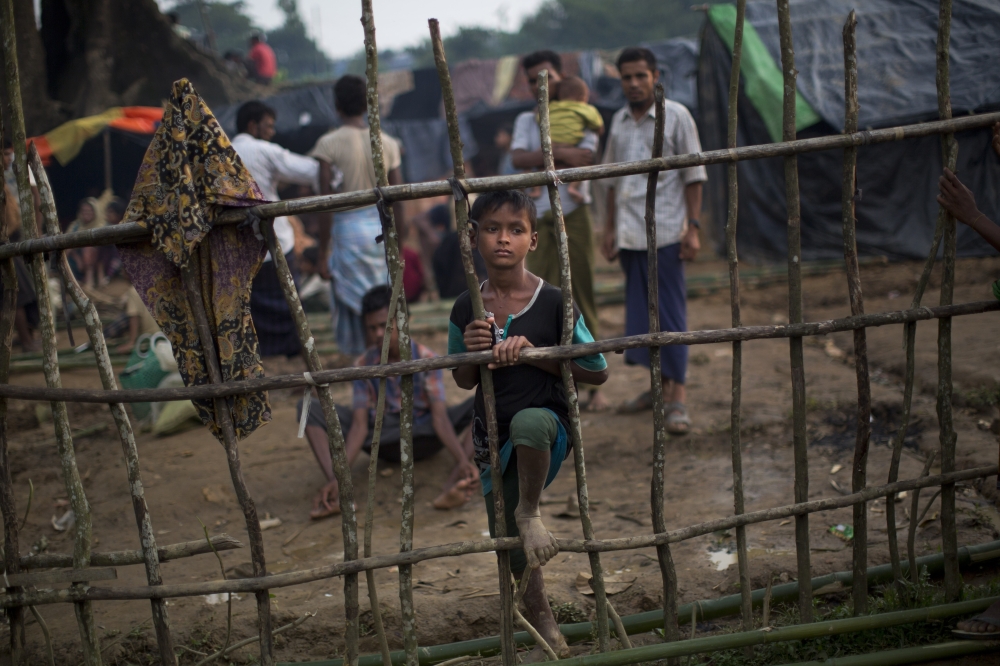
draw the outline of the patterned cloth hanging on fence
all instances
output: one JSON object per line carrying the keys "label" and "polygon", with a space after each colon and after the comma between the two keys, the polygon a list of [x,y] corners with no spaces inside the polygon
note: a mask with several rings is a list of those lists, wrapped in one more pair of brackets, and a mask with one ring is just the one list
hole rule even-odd
{"label": "patterned cloth hanging on fence", "polygon": [[[253,206],[266,201],[211,111],[187,79],[176,81],[164,111],[163,122],[155,134],[142,163],[124,221],[136,223],[152,231],[152,241],[119,246],[124,266],[144,303],[171,342],[185,386],[208,384],[209,379],[193,314],[182,281],[181,267],[199,260],[197,247],[207,239],[212,264],[202,293],[210,293],[211,300],[205,304],[216,342],[223,381],[236,381],[264,377],[249,308],[251,283],[266,254],[266,246],[250,229],[224,224],[209,233],[213,220],[227,208]],[[228,398],[238,438],[242,439],[272,418],[266,391]],[[212,400],[193,401],[200,417],[218,439],[222,439]]]}

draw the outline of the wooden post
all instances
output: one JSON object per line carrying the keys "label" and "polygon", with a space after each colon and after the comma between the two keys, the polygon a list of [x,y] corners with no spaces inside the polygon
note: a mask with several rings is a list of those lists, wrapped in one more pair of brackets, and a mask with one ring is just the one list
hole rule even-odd
{"label": "wooden post", "polygon": [[[842,221],[846,270],[852,316],[864,315],[864,308],[857,253],[855,204],[857,147],[851,147],[844,150],[842,189]],[[857,431],[852,474],[852,492],[860,492],[866,485],[868,452],[871,433],[871,394],[865,328],[854,331],[854,349],[858,395]],[[868,597],[867,574],[867,504],[853,506],[853,572],[852,595],[855,615],[866,614]],[[852,9],[843,30],[845,77],[845,133],[857,132],[859,108],[857,96],[856,15]]]}
{"label": "wooden post", "polygon": [[[182,280],[193,315],[210,383],[215,384],[223,383],[215,342],[215,337],[205,303],[205,294],[211,294],[210,280],[212,274],[209,241],[206,237],[201,243],[187,265],[181,267]],[[250,546],[252,564],[255,578],[267,576],[262,534],[254,502],[248,491],[243,477],[235,428],[227,400],[218,397],[214,402],[215,419],[223,436],[223,442],[227,455],[227,461],[238,502],[244,515]],[[269,594],[266,589],[255,593],[257,603],[261,661],[262,666],[274,666]]]}
{"label": "wooden post", "polygon": [[[133,508],[138,528],[148,584],[154,586],[162,584],[155,538],[150,515],[146,504],[135,438],[124,404],[112,402],[109,406],[116,425],[121,442]],[[98,312],[94,304],[80,286],[72,272],[64,252],[60,252],[57,262],[66,290],[83,316],[94,353],[103,388],[114,391],[118,388]],[[29,162],[35,177],[41,201],[41,210],[47,234],[54,236],[60,234],[60,229],[52,189],[36,147],[33,143],[29,149]],[[176,663],[165,602],[153,599],[151,603],[151,612],[162,664]]]}
{"label": "wooden post", "polygon": [[[413,427],[413,375],[403,375],[401,379],[400,452],[402,495],[400,538],[400,552],[406,552],[413,549],[414,516]],[[378,188],[389,186],[388,175],[384,159],[378,101],[378,60],[374,18],[371,0],[362,0],[362,22],[365,35],[367,98],[370,143]],[[404,646],[408,666],[417,666],[419,659],[413,591],[412,565],[399,566],[400,596]],[[384,245],[390,277],[402,280],[403,262],[401,256],[401,239],[398,234],[392,209],[387,200],[382,204],[389,223],[383,221]],[[411,360],[412,352],[407,309],[405,299],[398,299],[395,313],[400,357],[402,361]]]}
{"label": "wooden post", "polygon": [[[654,532],[666,532],[666,524],[663,507],[664,489],[665,455],[667,435],[662,383],[661,352],[659,346],[651,346],[649,350],[650,356],[650,397],[652,405],[654,434],[651,489],[651,512]],[[651,334],[659,332],[658,301],[658,262],[655,208],[655,198],[659,172],[653,171],[648,176],[645,203],[645,219],[647,250],[647,301],[649,330]],[[677,581],[676,572],[669,547],[665,544],[657,547],[658,560],[664,592],[664,638],[668,641],[680,640],[677,612]],[[665,116],[663,85],[659,83],[654,90],[655,120],[652,153],[653,158],[661,157],[663,148]]]}
{"label": "wooden post", "polygon": [[[937,409],[940,428],[941,473],[954,472],[957,435],[954,429],[952,402],[953,393],[952,372],[952,318],[944,318],[938,321],[938,376]],[[944,578],[946,599],[953,602],[960,598],[962,583],[958,563],[957,530],[955,512],[955,484],[946,484],[941,491],[942,550],[944,557]],[[949,61],[952,0],[941,0],[936,50],[937,60],[936,76],[939,116],[948,121],[952,115],[950,96],[950,65]],[[942,207],[938,214],[943,220],[943,267],[940,297],[940,305],[951,305],[953,300],[957,243],[956,223]],[[942,161],[952,172],[956,170],[958,146],[953,134],[941,135]]]}
{"label": "wooden post", "polygon": [[[788,235],[789,324],[794,324],[803,322],[803,304],[801,270],[801,222],[797,159],[795,155],[785,156],[784,165]],[[793,410],[793,444],[795,475],[795,502],[807,502],[809,479],[806,422],[806,392],[802,337],[794,337],[789,340]],[[783,141],[790,141],[796,138],[796,98],[797,94],[789,0],[777,0],[777,7],[784,86],[783,97]],[[799,609],[802,622],[812,622],[812,602],[808,515],[796,516],[796,548],[799,589]]]}
{"label": "wooden post", "polygon": [[[8,398],[0,396],[0,510],[3,514],[4,530],[4,572],[17,574],[20,570],[19,543],[19,519],[10,468],[7,437],[7,420]],[[2,301],[0,308],[0,384],[8,383],[9,378],[17,300],[18,281],[13,258],[8,258],[0,261],[0,272],[3,284]],[[10,630],[10,653],[13,666],[21,666],[24,660],[24,608],[18,607],[9,610],[7,614]],[[0,246],[8,242],[6,188],[0,184]],[[3,112],[0,112],[0,143],[4,136]],[[6,588],[8,594],[20,592],[23,588],[11,586]]]}
{"label": "wooden post", "polygon": [[[496,538],[506,537],[506,514],[503,493],[503,478],[499,452],[495,398],[492,375],[487,365],[483,363],[480,367],[480,384],[483,392],[490,453],[492,491],[496,518],[495,525]],[[441,84],[453,164],[454,183],[459,184],[465,181],[464,156],[452,84],[437,19],[429,19],[429,25],[436,66]],[[511,587],[510,557],[507,551],[499,551],[497,555],[499,573],[501,658],[503,666],[516,666],[518,661],[513,636],[514,611],[513,594]],[[470,237],[469,211],[466,200],[455,200],[456,223],[462,259],[474,315],[478,319],[486,320],[485,311],[473,260]]]}
{"label": "wooden post", "polygon": [[[0,22],[6,71],[5,81],[15,156],[13,167],[17,180],[23,231],[26,239],[34,239],[40,236],[36,223],[33,198],[29,184],[23,111],[22,107],[12,0],[3,0]],[[66,404],[62,402],[51,402],[58,451],[65,485],[75,517],[74,538],[74,568],[84,568],[89,566],[92,535],[91,513],[76,463]],[[37,296],[43,352],[43,368],[47,388],[62,388],[58,362],[56,330],[48,289],[47,276],[42,255],[33,255],[30,260],[30,267]],[[102,666],[101,653],[93,611],[89,602],[75,603],[75,611],[82,641],[83,661],[86,666]]]}
{"label": "wooden post", "polygon": [[[745,513],[742,464],[741,439],[742,355],[742,341],[733,341],[731,416],[730,434],[733,478],[734,513],[738,515]],[[736,162],[727,165],[727,197],[726,250],[729,269],[732,328],[741,327],[740,279],[737,240],[738,206],[738,170]],[[739,88],[746,4],[746,0],[738,0],[729,88],[727,128],[727,147],[734,150],[737,145]],[[753,627],[752,601],[745,527],[737,527],[736,534],[741,600],[741,616],[743,631],[750,631]]]}
{"label": "wooden post", "polygon": [[[568,402],[581,523],[585,539],[596,539],[590,513],[580,418],[578,392],[571,373],[570,360],[560,361],[561,375]],[[574,313],[568,240],[566,232],[559,191],[556,183],[552,181],[547,188],[556,231],[560,268],[560,285],[563,302],[563,315],[561,345],[572,345],[574,323]],[[610,638],[608,622],[608,606],[603,576],[603,567],[598,553],[589,553],[592,575],[591,586],[595,594],[597,632],[599,648],[602,652],[610,651]],[[554,173],[555,167],[550,132],[548,70],[543,70],[538,77],[538,100],[540,140],[546,170]]]}

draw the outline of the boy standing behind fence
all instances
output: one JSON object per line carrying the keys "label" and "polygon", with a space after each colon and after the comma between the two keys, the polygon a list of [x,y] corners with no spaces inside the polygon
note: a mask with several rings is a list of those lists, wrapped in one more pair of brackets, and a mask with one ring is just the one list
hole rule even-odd
{"label": "boy standing behind fence", "polygon": [[[486,265],[488,278],[480,287],[488,319],[475,320],[469,291],[458,297],[450,317],[448,354],[492,349],[497,421],[508,536],[522,536],[523,548],[511,551],[511,569],[518,580],[531,567],[529,583],[524,598],[528,619],[560,657],[569,651],[549,606],[540,569],[559,551],[555,540],[541,521],[539,506],[541,491],[553,480],[568,452],[569,419],[567,401],[558,361],[534,359],[518,365],[520,349],[560,344],[563,316],[561,291],[525,269],[525,257],[537,248],[536,209],[530,198],[519,190],[482,193],[471,209],[471,218],[479,224],[473,240]],[[464,389],[476,388],[473,440],[491,535],[495,535],[495,517],[484,399],[478,366],[463,366],[452,371],[457,384]],[[574,381],[601,386],[608,378],[607,363],[601,354],[575,359],[571,364]],[[593,338],[577,310],[573,334],[573,343],[591,342]]]}

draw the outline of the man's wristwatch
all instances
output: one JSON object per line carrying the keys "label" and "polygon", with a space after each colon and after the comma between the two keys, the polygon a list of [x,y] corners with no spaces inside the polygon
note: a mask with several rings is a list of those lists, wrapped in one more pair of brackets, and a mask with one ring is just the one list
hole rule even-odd
{"label": "man's wristwatch", "polygon": [[688,225],[700,230],[700,221],[694,218],[692,218],[688,220]]}

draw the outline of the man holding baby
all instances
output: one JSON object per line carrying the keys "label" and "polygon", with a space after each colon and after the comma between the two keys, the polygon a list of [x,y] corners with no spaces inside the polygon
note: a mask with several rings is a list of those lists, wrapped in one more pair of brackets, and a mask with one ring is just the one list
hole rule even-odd
{"label": "man holding baby", "polygon": [[[589,92],[585,83],[577,77],[562,77],[562,58],[554,51],[544,50],[526,55],[521,61],[532,91],[537,98],[539,72],[548,70],[553,147],[553,155],[558,169],[593,165],[599,142],[599,134],[603,129],[599,113],[587,103]],[[598,338],[598,319],[594,293],[594,248],[593,221],[589,207],[590,200],[589,183],[559,185],[560,196],[568,240],[573,297],[589,330]],[[537,209],[538,248],[527,257],[527,269],[556,287],[561,283],[555,226],[546,188],[537,188],[530,192]],[[544,168],[537,112],[533,110],[519,114],[515,122],[511,149],[512,165],[521,170],[540,170]],[[581,387],[589,390],[589,397],[581,391],[581,407],[603,410],[608,404],[595,387]],[[562,84],[568,82],[563,99]]]}

